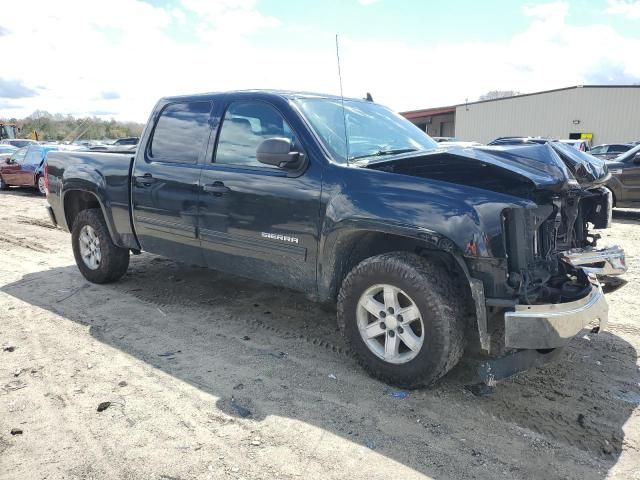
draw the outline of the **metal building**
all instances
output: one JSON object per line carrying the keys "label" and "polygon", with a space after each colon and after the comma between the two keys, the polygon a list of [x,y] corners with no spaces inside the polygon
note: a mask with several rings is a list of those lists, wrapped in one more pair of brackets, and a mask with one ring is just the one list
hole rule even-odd
{"label": "metal building", "polygon": [[498,99],[474,102],[436,109],[430,109],[402,113],[432,136],[442,136],[429,128],[437,116],[430,113],[435,111],[439,116],[443,108],[449,110],[450,120],[454,122],[453,133],[457,139],[485,143],[502,136],[540,136],[560,139],[573,138],[590,139],[592,145],[607,143],[627,142],[640,140],[640,85],[625,86],[577,86]]}

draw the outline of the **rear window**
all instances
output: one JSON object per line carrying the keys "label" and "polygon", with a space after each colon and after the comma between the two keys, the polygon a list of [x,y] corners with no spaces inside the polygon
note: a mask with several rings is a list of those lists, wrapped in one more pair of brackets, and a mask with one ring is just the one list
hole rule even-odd
{"label": "rear window", "polygon": [[212,104],[208,102],[183,102],[170,104],[164,108],[156,124],[149,150],[149,154],[154,160],[179,163],[196,163],[207,141],[210,129],[208,122]]}

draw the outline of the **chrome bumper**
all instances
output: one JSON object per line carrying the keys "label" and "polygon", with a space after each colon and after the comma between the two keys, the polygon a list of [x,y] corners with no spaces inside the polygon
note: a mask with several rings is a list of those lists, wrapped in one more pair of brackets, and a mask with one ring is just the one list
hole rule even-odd
{"label": "chrome bumper", "polygon": [[602,249],[575,249],[566,251],[561,254],[561,260],[575,267],[579,267],[586,272],[598,275],[619,275],[625,273],[627,269],[624,250],[618,246]]}
{"label": "chrome bumper", "polygon": [[608,307],[601,287],[594,274],[589,276],[592,286],[590,294],[579,300],[566,303],[538,305],[517,305],[514,312],[505,312],[505,344],[507,348],[532,349],[549,349],[563,346],[589,323],[599,319],[600,329],[605,329],[608,318]]}

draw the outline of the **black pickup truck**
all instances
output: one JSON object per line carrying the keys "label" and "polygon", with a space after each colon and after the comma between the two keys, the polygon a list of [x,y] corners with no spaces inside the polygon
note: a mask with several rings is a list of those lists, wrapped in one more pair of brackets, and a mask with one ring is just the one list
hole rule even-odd
{"label": "black pickup truck", "polygon": [[597,235],[589,228],[608,228],[611,217],[611,193],[601,185],[609,178],[605,163],[560,144],[506,147],[440,149],[426,134],[389,109],[369,101],[291,92],[246,91],[163,98],[155,107],[135,153],[53,152],[47,158],[48,201],[51,220],[72,233],[72,245],[78,268],[89,281],[103,283],[118,280],[127,270],[130,254],[145,251],[306,292],[317,301],[337,303],[338,325],[359,361],[372,375],[401,386],[428,385],[447,373],[467,353],[488,358],[519,358],[527,354],[545,355],[563,346],[591,321],[607,322],[607,305],[596,274],[619,274],[626,270],[622,249],[596,249]]}

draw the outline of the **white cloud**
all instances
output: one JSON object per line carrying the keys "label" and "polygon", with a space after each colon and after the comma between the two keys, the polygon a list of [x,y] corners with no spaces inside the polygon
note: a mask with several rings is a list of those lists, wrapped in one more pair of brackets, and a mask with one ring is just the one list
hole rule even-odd
{"label": "white cloud", "polygon": [[[66,113],[114,112],[118,119],[144,121],[159,97],[176,94],[249,88],[276,88],[339,93],[334,44],[334,32],[303,24],[288,25],[260,11],[254,0],[188,0],[167,10],[136,0],[112,0],[101,9],[80,0],[58,0],[54,2],[20,0],[0,16],[0,52],[20,52],[0,71],[0,79],[9,79],[37,92],[37,96],[2,102],[1,116],[24,116],[37,109]],[[624,37],[608,25],[577,26],[567,23],[568,4],[554,3],[522,9],[530,20],[526,30],[503,42],[458,42],[422,47],[400,41],[376,41],[342,34],[340,48],[345,95],[361,97],[369,90],[377,101],[399,110],[459,103],[495,89],[527,92],[585,83],[591,79],[640,79],[640,40]],[[293,41],[279,49],[265,45],[256,40],[277,29],[288,33]]]}
{"label": "white cloud", "polygon": [[607,13],[615,15],[621,15],[629,19],[640,19],[640,1],[636,0],[635,1],[621,0],[608,0],[608,6],[606,10]]}
{"label": "white cloud", "polygon": [[358,3],[363,6],[368,6],[378,2],[380,0],[358,0]]}

